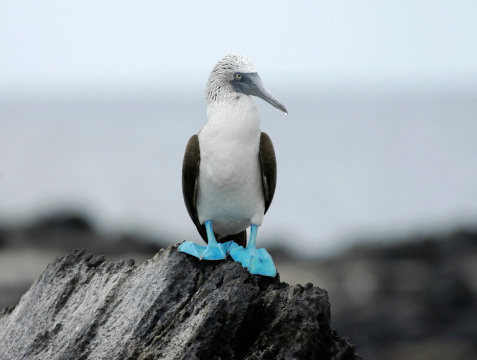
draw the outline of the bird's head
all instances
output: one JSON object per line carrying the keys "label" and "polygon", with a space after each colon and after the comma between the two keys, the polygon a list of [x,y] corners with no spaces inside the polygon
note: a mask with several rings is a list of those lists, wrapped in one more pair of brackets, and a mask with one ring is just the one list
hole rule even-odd
{"label": "bird's head", "polygon": [[206,90],[206,97],[208,102],[220,101],[233,96],[237,96],[237,93],[256,96],[264,100],[273,106],[287,114],[287,108],[265,88],[252,62],[246,57],[242,55],[233,53],[225,56],[215,65],[208,79]]}

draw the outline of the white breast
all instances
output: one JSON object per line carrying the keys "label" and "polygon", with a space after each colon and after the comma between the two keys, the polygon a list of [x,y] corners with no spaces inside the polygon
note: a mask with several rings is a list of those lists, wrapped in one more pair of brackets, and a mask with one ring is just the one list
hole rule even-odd
{"label": "white breast", "polygon": [[199,141],[201,161],[198,185],[197,206],[199,221],[213,220],[214,232],[222,236],[237,233],[247,228],[251,223],[260,226],[263,220],[264,210],[264,202],[259,154],[260,133],[260,117],[256,105],[249,96],[238,96],[231,101],[219,104],[208,108],[209,123],[199,132]]}

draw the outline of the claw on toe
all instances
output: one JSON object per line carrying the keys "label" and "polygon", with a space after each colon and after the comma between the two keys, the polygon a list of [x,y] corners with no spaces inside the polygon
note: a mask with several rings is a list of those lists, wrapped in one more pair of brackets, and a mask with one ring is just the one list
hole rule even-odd
{"label": "claw on toe", "polygon": [[236,246],[230,250],[229,254],[234,260],[240,262],[242,266],[246,267],[251,274],[255,274],[272,277],[275,277],[276,273],[276,269],[271,256],[265,249],[248,248],[244,248],[240,246]]}

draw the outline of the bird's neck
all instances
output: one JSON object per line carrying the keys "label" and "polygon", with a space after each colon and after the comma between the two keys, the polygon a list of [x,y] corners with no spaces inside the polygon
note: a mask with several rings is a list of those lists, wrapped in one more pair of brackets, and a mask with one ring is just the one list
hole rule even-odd
{"label": "bird's neck", "polygon": [[253,147],[258,146],[260,135],[260,117],[257,106],[253,100],[248,95],[243,95],[229,101],[222,101],[219,103],[209,103],[207,108],[208,122],[199,134],[199,140],[201,143],[201,153],[203,147],[210,145],[215,150],[225,147],[228,149],[241,148],[245,145]]}
{"label": "bird's neck", "polygon": [[237,95],[220,101],[209,102],[207,108],[208,126],[219,127],[225,127],[235,132],[248,129],[251,130],[255,129],[260,130],[260,117],[258,108],[255,102],[249,95],[238,94]]}

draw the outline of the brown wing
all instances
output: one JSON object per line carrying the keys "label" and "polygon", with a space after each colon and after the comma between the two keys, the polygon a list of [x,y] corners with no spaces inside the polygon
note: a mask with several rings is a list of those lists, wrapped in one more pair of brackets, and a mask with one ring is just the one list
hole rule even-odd
{"label": "brown wing", "polygon": [[272,142],[270,138],[266,133],[262,132],[261,134],[260,143],[259,156],[261,165],[262,177],[262,182],[264,194],[265,204],[265,213],[266,213],[272,201],[275,192],[277,175],[277,169],[275,153],[274,148]]}
{"label": "brown wing", "polygon": [[183,160],[182,177],[182,188],[184,200],[187,209],[190,216],[202,238],[207,242],[207,238],[205,226],[200,224],[199,222],[196,205],[197,197],[197,191],[200,160],[200,151],[198,137],[197,135],[193,135],[189,140],[187,144]]}

